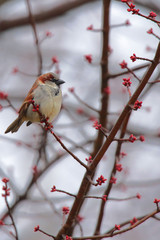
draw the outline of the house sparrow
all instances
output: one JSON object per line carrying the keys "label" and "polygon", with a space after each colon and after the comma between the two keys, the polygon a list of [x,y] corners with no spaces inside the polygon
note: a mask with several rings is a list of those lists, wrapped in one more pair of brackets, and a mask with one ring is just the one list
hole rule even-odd
{"label": "house sparrow", "polygon": [[33,85],[19,110],[19,115],[15,121],[6,129],[5,133],[12,132],[17,132],[20,127],[23,123],[25,121],[27,121],[26,125],[28,126],[34,122],[40,122],[40,117],[38,113],[33,111],[33,106],[30,100],[34,100],[34,104],[39,106],[39,110],[44,117],[48,118],[48,122],[52,122],[53,120],[58,114],[60,110],[62,101],[62,93],[60,87],[61,84],[65,83],[64,81],[59,79],[57,75],[53,73],[47,73],[40,76],[39,76]]}

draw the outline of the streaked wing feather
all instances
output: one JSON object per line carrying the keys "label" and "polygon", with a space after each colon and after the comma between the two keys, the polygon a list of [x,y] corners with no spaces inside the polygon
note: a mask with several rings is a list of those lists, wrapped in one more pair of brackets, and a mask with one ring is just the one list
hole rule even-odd
{"label": "streaked wing feather", "polygon": [[37,86],[37,82],[35,82],[32,87],[28,93],[27,97],[25,98],[23,103],[18,112],[20,114],[18,115],[25,114],[27,110],[27,109],[30,104],[30,100],[32,100],[32,94],[35,89]]}

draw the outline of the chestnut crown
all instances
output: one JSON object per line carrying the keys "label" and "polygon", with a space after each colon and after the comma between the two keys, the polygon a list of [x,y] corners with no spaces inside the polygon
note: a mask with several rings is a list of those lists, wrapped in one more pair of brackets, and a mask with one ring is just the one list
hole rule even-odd
{"label": "chestnut crown", "polygon": [[50,72],[45,74],[44,74],[39,77],[39,80],[43,82],[48,81],[54,82],[55,84],[59,86],[60,85],[66,82],[60,79],[59,78],[57,74]]}

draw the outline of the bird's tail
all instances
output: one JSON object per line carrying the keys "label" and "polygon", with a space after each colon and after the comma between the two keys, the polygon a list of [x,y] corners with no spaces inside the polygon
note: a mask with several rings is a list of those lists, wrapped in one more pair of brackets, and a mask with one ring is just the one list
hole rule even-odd
{"label": "bird's tail", "polygon": [[20,127],[23,123],[24,122],[23,118],[19,118],[19,117],[6,129],[5,134],[10,132],[14,133],[12,132],[17,132]]}

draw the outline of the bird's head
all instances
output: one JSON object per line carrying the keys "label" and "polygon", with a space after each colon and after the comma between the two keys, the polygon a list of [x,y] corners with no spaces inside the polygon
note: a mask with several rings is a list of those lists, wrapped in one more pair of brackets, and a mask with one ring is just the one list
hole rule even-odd
{"label": "bird's head", "polygon": [[48,73],[46,73],[40,76],[39,77],[39,81],[42,81],[40,82],[45,83],[47,81],[53,82],[54,83],[58,86],[59,86],[64,83],[66,82],[60,79],[59,78],[57,74],[50,72]]}

